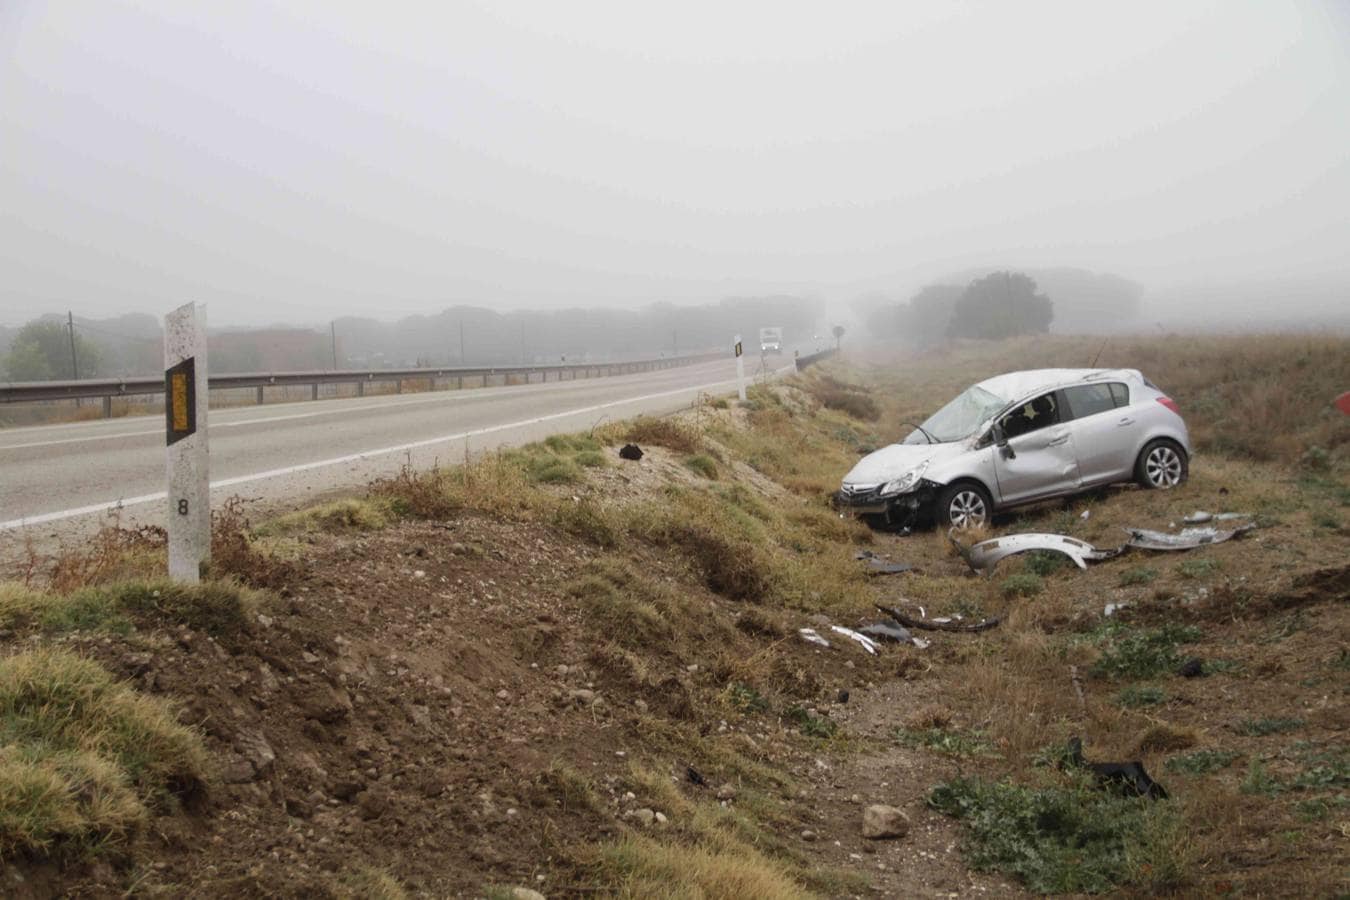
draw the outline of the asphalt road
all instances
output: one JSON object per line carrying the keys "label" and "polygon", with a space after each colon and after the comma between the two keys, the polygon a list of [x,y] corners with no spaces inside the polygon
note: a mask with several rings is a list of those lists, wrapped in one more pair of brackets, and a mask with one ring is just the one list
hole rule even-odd
{"label": "asphalt road", "polygon": [[[210,417],[210,464],[213,506],[236,494],[265,509],[292,507],[347,489],[357,488],[410,462],[418,467],[463,461],[466,454],[532,442],[551,434],[586,430],[599,423],[645,414],[665,414],[690,405],[700,393],[729,393],[735,391],[735,363],[728,360],[642,374],[516,386],[283,404],[212,411]],[[118,507],[125,525],[162,524],[166,509],[163,417],[151,416],[0,430],[0,543],[20,540],[36,532],[51,537],[85,531]],[[759,368],[759,359],[747,359],[747,377]],[[771,364],[790,366],[790,359],[772,358]]]}

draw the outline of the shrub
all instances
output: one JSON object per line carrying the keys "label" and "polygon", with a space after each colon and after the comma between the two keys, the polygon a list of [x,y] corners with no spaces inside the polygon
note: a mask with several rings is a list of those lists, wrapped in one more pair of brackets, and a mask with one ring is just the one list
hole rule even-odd
{"label": "shrub", "polygon": [[719,476],[719,471],[716,462],[709,456],[705,454],[699,454],[685,460],[685,466],[697,474],[710,480],[716,480]]}

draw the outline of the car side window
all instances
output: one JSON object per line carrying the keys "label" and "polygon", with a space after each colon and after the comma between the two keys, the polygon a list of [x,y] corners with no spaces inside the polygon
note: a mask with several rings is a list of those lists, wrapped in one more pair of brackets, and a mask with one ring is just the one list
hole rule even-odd
{"label": "car side window", "polygon": [[1116,408],[1128,406],[1130,402],[1128,385],[1122,383],[1110,383],[1109,386]]}
{"label": "car side window", "polygon": [[1079,385],[1066,388],[1064,393],[1073,418],[1079,419],[1115,409],[1117,405],[1112,389],[1114,385],[1102,383]]}
{"label": "car side window", "polygon": [[1015,438],[1054,424],[1060,420],[1058,405],[1056,401],[1055,394],[1051,392],[1024,403],[1003,416],[1000,420],[1000,429],[1005,440]]}

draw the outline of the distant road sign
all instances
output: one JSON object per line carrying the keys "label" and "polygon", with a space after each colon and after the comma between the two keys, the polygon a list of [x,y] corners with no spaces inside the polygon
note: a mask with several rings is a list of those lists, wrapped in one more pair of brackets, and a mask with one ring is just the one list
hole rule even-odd
{"label": "distant road sign", "polygon": [[743,354],[743,345],[741,341],[737,340],[734,346],[734,356],[740,358]]}

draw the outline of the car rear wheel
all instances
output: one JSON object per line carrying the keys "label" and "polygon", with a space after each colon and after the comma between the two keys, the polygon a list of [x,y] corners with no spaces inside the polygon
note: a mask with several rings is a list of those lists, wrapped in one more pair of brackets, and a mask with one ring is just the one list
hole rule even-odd
{"label": "car rear wheel", "polygon": [[971,482],[959,482],[943,489],[939,495],[936,510],[937,518],[940,525],[961,530],[981,527],[989,523],[992,517],[993,507],[989,493],[981,485]]}
{"label": "car rear wheel", "polygon": [[1188,461],[1186,452],[1174,441],[1159,439],[1151,442],[1142,450],[1136,464],[1135,473],[1136,480],[1143,488],[1164,490],[1174,488],[1186,481],[1188,474]]}

